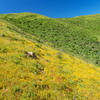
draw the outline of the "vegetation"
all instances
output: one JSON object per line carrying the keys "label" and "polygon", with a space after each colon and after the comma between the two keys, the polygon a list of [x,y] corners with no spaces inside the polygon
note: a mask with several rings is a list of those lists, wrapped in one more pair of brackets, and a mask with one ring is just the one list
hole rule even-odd
{"label": "vegetation", "polygon": [[[100,28],[99,29],[100,23],[100,15],[90,16],[84,16],[73,18],[68,18],[54,19],[43,16],[37,14],[27,13],[23,13],[19,14],[12,14],[2,15],[1,18],[7,21],[23,30],[25,32],[35,36],[38,37],[39,41],[39,42],[44,43],[50,43],[48,44],[55,48],[74,55],[78,57],[80,57],[89,62],[98,65],[100,65],[100,36],[99,38],[100,32],[99,34]],[[23,34],[22,32],[21,34]]]}
{"label": "vegetation", "polygon": [[[100,98],[100,67],[99,69],[100,53],[99,30],[96,34],[96,30],[91,29],[91,31],[89,27],[88,28],[89,22],[86,27],[82,22],[78,23],[79,18],[81,19],[81,17],[71,18],[73,19],[53,19],[43,16],[35,14],[27,13],[17,14],[0,15],[0,100],[99,100]],[[26,55],[25,52],[34,52],[38,59],[35,59]],[[90,61],[97,65],[90,64],[87,62],[82,60],[81,58],[85,58]],[[90,20],[97,20],[93,16],[89,16]],[[82,17],[83,20],[88,20],[88,18]],[[95,16],[99,18],[99,15]],[[90,32],[95,32],[94,34]],[[60,50],[66,51],[64,52]]]}

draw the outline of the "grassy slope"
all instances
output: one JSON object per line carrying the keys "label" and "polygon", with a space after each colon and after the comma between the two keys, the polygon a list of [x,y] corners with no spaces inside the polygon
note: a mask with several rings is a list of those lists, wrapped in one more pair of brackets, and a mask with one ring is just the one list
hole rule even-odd
{"label": "grassy slope", "polygon": [[[17,31],[21,32],[21,30],[17,30],[17,27],[15,32],[7,27],[11,25],[9,23],[5,23],[5,21],[0,21],[0,99],[3,100],[54,100],[92,100],[99,100],[100,98],[100,68],[94,66],[85,62],[84,61],[77,58],[56,50],[50,47],[39,44],[31,41],[26,38],[22,37]],[[26,51],[32,51],[36,54],[39,59],[33,59],[29,57],[28,57],[23,53]]]}
{"label": "grassy slope", "polygon": [[[1,18],[9,22],[14,25],[15,25],[21,29],[26,33],[26,32],[30,34],[34,35],[39,38],[39,42],[43,43],[47,42],[51,44],[52,46],[61,50],[64,50],[65,52],[69,52],[75,55],[76,56],[83,58],[91,63],[95,64],[100,65],[100,27],[99,29],[100,23],[100,15],[88,16],[83,16],[74,18],[58,19],[54,19],[46,17],[41,15],[29,13],[23,13],[19,14],[15,14],[1,15]],[[9,28],[13,28],[11,27],[9,26]],[[21,34],[23,34],[22,32]]]}

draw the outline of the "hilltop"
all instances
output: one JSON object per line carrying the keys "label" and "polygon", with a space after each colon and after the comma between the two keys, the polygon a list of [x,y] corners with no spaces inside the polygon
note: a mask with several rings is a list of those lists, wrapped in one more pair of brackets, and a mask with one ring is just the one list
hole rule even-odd
{"label": "hilltop", "polygon": [[[99,100],[100,98],[100,67],[99,69],[100,63],[100,52],[99,27],[100,15],[82,16],[74,18],[61,18],[55,19],[47,17],[42,15],[30,13],[21,13],[17,14],[6,14],[0,15],[0,100],[57,100]],[[24,52],[32,52],[36,55],[37,59],[27,56]]]}

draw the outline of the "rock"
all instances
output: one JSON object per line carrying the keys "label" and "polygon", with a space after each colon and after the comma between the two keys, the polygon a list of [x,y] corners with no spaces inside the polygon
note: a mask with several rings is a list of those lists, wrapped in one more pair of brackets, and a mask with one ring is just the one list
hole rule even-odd
{"label": "rock", "polygon": [[1,37],[5,37],[5,34],[0,34]]}
{"label": "rock", "polygon": [[25,52],[26,55],[35,59],[38,59],[35,53],[33,52]]}

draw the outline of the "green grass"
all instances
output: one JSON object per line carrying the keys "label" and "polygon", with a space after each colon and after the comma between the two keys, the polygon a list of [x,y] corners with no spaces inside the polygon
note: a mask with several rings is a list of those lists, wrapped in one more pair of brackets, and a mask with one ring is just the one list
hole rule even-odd
{"label": "green grass", "polygon": [[[74,18],[67,18],[55,19],[46,17],[41,15],[29,13],[23,13],[19,14],[13,14],[1,15],[1,19],[5,20],[23,30],[24,31],[19,33],[22,34],[24,33],[24,36],[27,35],[26,33],[36,36],[38,38],[38,42],[43,43],[47,43],[51,45],[53,47],[57,49],[61,50],[65,52],[68,52],[74,55],[82,58],[91,63],[98,65],[100,65],[100,27],[99,29],[100,23],[100,15],[88,16],[82,16]],[[30,35],[28,38],[30,38],[32,39]]]}

